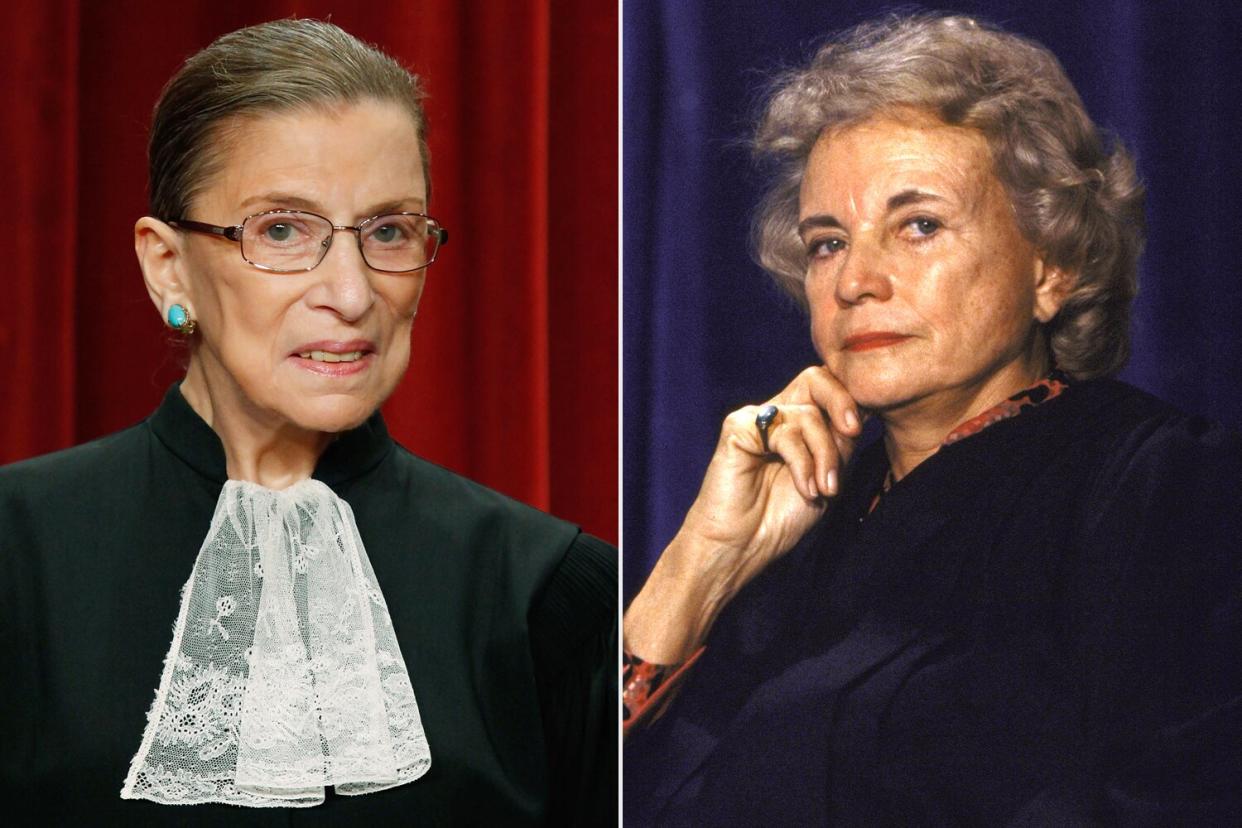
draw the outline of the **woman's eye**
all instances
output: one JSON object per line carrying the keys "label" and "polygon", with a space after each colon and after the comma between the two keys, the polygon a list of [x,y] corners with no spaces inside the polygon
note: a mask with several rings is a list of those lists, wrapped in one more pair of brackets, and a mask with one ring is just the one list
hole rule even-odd
{"label": "woman's eye", "polygon": [[810,241],[807,246],[807,254],[810,259],[827,257],[839,252],[845,248],[846,244],[844,240],[839,238],[827,238]]}
{"label": "woman's eye", "polygon": [[941,224],[936,220],[924,217],[919,217],[908,222],[907,226],[911,227],[915,232],[917,236],[927,237],[933,235],[941,228]]}
{"label": "woman's eye", "polygon": [[264,243],[286,246],[300,242],[310,237],[312,231],[303,222],[283,217],[275,217],[271,220],[262,222],[256,227],[257,237]]}
{"label": "woman's eye", "polygon": [[411,214],[392,214],[378,217],[367,224],[363,239],[366,244],[377,246],[403,249],[417,244],[426,237],[426,220],[419,216]]}
{"label": "woman's eye", "polygon": [[293,238],[295,232],[293,227],[289,224],[277,223],[268,227],[265,232],[266,237],[271,241],[282,242],[286,242]]}
{"label": "woman's eye", "polygon": [[389,244],[400,240],[402,235],[401,229],[397,226],[393,224],[386,224],[377,228],[371,235],[375,241],[385,244]]}

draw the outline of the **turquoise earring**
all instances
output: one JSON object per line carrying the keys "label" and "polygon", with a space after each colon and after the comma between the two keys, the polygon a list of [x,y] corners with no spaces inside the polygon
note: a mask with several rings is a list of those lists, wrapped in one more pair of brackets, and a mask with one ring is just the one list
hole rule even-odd
{"label": "turquoise earring", "polygon": [[174,304],[169,309],[167,316],[168,325],[180,333],[187,336],[193,334],[196,328],[196,321],[192,319],[184,306],[180,304]]}

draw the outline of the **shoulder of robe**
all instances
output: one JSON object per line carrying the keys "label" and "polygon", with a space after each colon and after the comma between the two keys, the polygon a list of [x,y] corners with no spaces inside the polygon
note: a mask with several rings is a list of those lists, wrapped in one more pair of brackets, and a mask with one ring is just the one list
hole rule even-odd
{"label": "shoulder of robe", "polygon": [[81,445],[39,456],[0,467],[0,522],[31,510],[54,509],[63,513],[69,509],[109,500],[109,492],[119,495],[133,475],[142,469],[152,435],[145,421],[128,428]]}
{"label": "shoulder of robe", "polygon": [[[1078,505],[1076,548],[1064,576],[1065,633],[1075,644],[1088,701],[1085,722],[1111,760],[1125,765],[1135,758],[1141,734],[1159,733],[1187,757],[1202,733],[1224,733],[1225,711],[1239,709],[1242,693],[1242,571],[1242,433],[1132,391],[1113,411],[1117,421],[1093,481]],[[1242,750],[1236,725],[1230,725],[1230,751]],[[1202,739],[1201,744],[1223,744],[1225,740]],[[1163,763],[1176,753],[1158,753]]]}
{"label": "shoulder of robe", "polygon": [[[1242,433],[1187,413],[1134,391],[1115,411],[1121,426],[1111,436],[1094,480],[1077,511],[1081,554],[1070,581],[1086,624],[1105,634],[1108,627],[1128,647],[1159,640],[1159,651],[1172,652],[1178,647],[1198,647],[1188,641],[1229,640],[1231,647],[1242,646],[1242,485]],[[1185,637],[1175,648],[1174,632]]]}
{"label": "shoulder of robe", "polygon": [[358,502],[353,502],[353,492],[344,494],[357,513],[368,512],[383,503],[387,509],[403,511],[420,533],[453,538],[456,546],[514,553],[554,565],[562,559],[579,533],[578,527],[521,502],[411,453],[398,444],[386,463],[358,495]]}
{"label": "shoulder of robe", "polygon": [[[1202,508],[1219,509],[1228,503],[1242,504],[1242,489],[1236,485],[1242,470],[1242,433],[1198,416],[1190,415],[1148,394],[1119,383],[1109,383],[1124,389],[1100,410],[1103,461],[1090,498],[1098,505],[1123,499],[1133,506],[1145,504],[1144,514],[1158,523],[1168,523]],[[1233,523],[1239,515],[1217,512],[1218,524]]]}
{"label": "shoulder of robe", "polygon": [[[1078,383],[1066,395],[1066,405],[1049,404],[1043,430],[1035,432],[1036,439],[1058,439],[1061,450],[1074,456],[1074,473],[1090,484],[1090,494],[1085,505],[1093,506],[1086,515],[1087,522],[1100,515],[1099,506],[1137,483],[1151,484],[1167,490],[1172,486],[1221,484],[1242,470],[1242,433],[1185,411],[1146,392],[1119,381],[1104,379]],[[1030,417],[1032,425],[1041,418]]]}
{"label": "shoulder of robe", "polygon": [[576,533],[577,527],[444,467],[413,454],[398,444],[392,456],[405,483],[418,489],[420,497],[435,499],[443,505],[453,504],[458,508],[471,512],[482,518],[494,518],[526,525],[538,530]]}
{"label": "shoulder of robe", "polygon": [[618,611],[617,551],[609,543],[580,532],[542,590],[530,616],[533,646],[537,661],[555,670],[562,669],[587,642],[605,635],[602,661],[615,662],[615,639]]}
{"label": "shoulder of robe", "polygon": [[1112,380],[1087,382],[1073,389],[1081,401],[1064,426],[1075,431],[1075,442],[1069,446],[1077,472],[1088,485],[1083,489],[1076,520],[1083,537],[1092,540],[1087,549],[1092,555],[1108,554],[1124,559],[1143,551],[1158,558],[1179,549],[1202,546],[1202,542],[1242,530],[1242,488],[1237,485],[1242,469],[1242,433],[1183,411],[1142,391]]}
{"label": "shoulder of robe", "polygon": [[1097,379],[1077,383],[1070,388],[1065,398],[1075,400],[1073,428],[1081,432],[1083,436],[1113,438],[1115,448],[1123,440],[1135,445],[1135,439],[1150,434],[1162,426],[1188,421],[1206,422],[1188,415],[1177,407],[1145,391],[1118,380],[1108,379]]}

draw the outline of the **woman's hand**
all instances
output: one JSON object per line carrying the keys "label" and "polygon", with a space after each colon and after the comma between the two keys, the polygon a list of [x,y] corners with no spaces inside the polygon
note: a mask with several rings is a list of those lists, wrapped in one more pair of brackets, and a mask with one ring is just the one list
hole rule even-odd
{"label": "woman's hand", "polygon": [[625,633],[628,650],[647,661],[672,665],[685,659],[702,643],[717,615],[742,587],[800,540],[823,513],[828,498],[838,493],[841,472],[861,431],[862,415],[842,384],[821,365],[805,370],[769,402],[777,406],[780,414],[768,430],[770,453],[765,453],[755,419],[762,406],[747,406],[728,415],[699,494],[676,537],[666,549],[626,615]]}

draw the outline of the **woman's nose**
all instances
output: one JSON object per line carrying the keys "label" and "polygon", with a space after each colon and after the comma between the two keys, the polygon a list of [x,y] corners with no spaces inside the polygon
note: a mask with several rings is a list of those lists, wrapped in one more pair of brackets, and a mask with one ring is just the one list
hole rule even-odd
{"label": "woman's nose", "polygon": [[842,308],[868,301],[887,301],[892,295],[892,275],[888,259],[880,245],[866,240],[855,240],[847,249],[837,277],[835,288],[835,299]]}
{"label": "woman's nose", "polygon": [[376,296],[372,281],[375,275],[363,258],[354,233],[338,230],[324,258],[313,272],[319,276],[318,282],[311,298],[315,305],[328,308],[347,321],[355,321],[363,316],[375,302]]}

